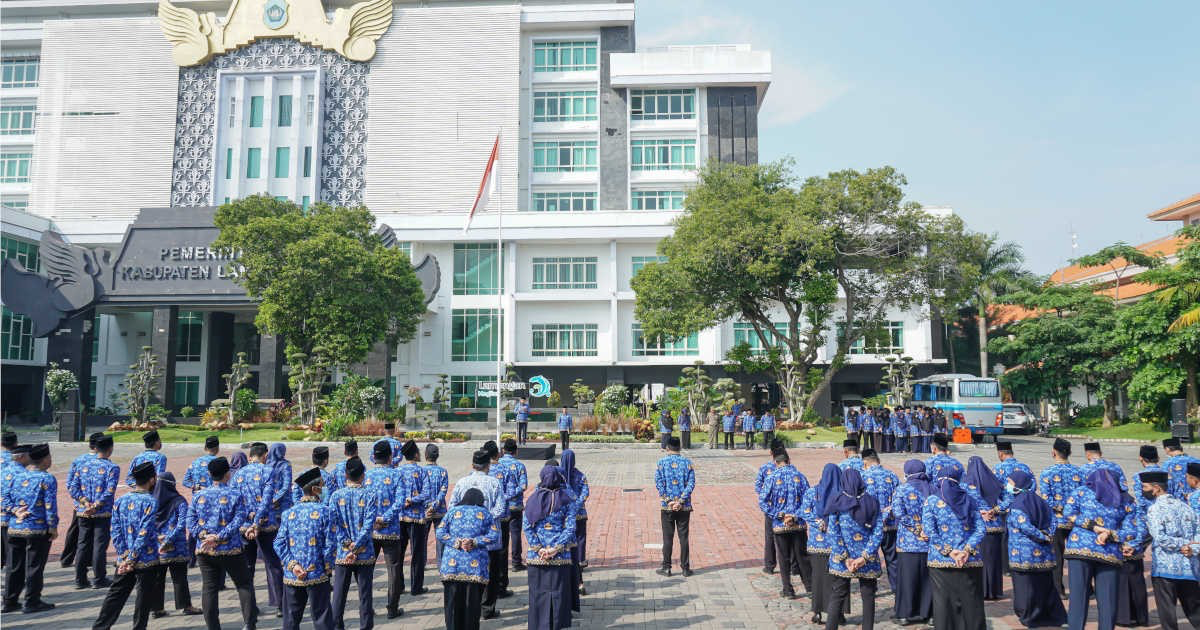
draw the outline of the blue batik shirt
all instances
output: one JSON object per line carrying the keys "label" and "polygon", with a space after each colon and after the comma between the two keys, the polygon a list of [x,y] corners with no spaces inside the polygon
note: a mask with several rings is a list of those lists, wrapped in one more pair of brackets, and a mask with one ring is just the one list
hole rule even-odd
{"label": "blue batik shirt", "polygon": [[149,492],[138,489],[119,498],[115,503],[110,530],[112,544],[117,556],[118,565],[129,561],[136,570],[159,564],[159,541],[156,521],[157,501]]}
{"label": "blue batik shirt", "polygon": [[96,458],[97,454],[93,451],[79,455],[70,464],[66,479],[66,486],[69,494],[73,499],[75,495],[70,493],[73,487],[77,487],[79,471],[84,464]]}
{"label": "blue batik shirt", "polygon": [[673,419],[671,419],[668,413],[664,411],[660,415],[658,425],[658,429],[659,433],[669,433],[673,430],[668,424],[669,421],[673,426]]}
{"label": "blue batik shirt", "polygon": [[[323,490],[322,497],[322,501],[327,501],[335,489],[332,488],[332,484],[333,474],[322,467],[319,471],[322,481]],[[295,505],[299,503],[304,496],[304,492],[299,485],[293,483],[290,485],[291,491],[290,490],[291,505]]]}
{"label": "blue batik shirt", "polygon": [[414,462],[407,462],[397,469],[401,483],[396,492],[396,500],[400,506],[399,517],[402,522],[419,523],[425,522],[430,493],[427,485],[425,468]]}
{"label": "blue batik shirt", "polygon": [[564,412],[557,417],[557,426],[560,431],[570,431],[573,427],[573,419],[571,415]]}
{"label": "blue batik shirt", "polygon": [[908,433],[908,422],[907,415],[903,412],[898,412],[892,415],[892,432],[895,437],[905,437]]}
{"label": "blue batik shirt", "polygon": [[921,424],[924,421],[925,415],[918,413],[910,416],[909,429],[909,433],[910,437],[918,437],[927,435],[923,430]]}
{"label": "blue batik shirt", "polygon": [[660,510],[665,511],[670,511],[668,504],[674,501],[682,501],[682,511],[690,511],[692,507],[691,497],[695,487],[695,473],[691,462],[687,459],[678,454],[673,453],[659,460],[657,464],[655,476],[655,485],[660,497]]}
{"label": "blue batik shirt", "polygon": [[511,454],[505,453],[496,465],[504,469],[503,487],[509,511],[515,513],[524,509],[524,493],[528,485],[528,476],[526,467]]}
{"label": "blue batik shirt", "polygon": [[147,449],[133,458],[130,462],[125,482],[130,487],[136,487],[132,474],[132,470],[143,462],[150,462],[154,464],[157,476],[167,471],[167,458],[161,452]]}
{"label": "blue batik shirt", "polygon": [[1008,563],[1013,570],[1024,571],[1039,571],[1055,568],[1056,560],[1053,545],[1053,537],[1056,529],[1051,521],[1049,530],[1039,530],[1031,523],[1027,514],[1019,509],[1009,509],[1006,520],[1008,535]]}
{"label": "blue batik shirt", "polygon": [[[877,579],[882,573],[882,568],[879,551],[884,532],[883,522],[885,514],[880,510],[873,521],[866,526],[859,524],[849,513],[840,513],[832,516],[829,520],[829,529],[831,534],[832,550],[829,559],[829,573],[840,577]],[[850,572],[846,565],[851,558],[866,558],[866,563],[856,571]]]}
{"label": "blue batik shirt", "polygon": [[873,433],[876,429],[876,425],[874,417],[869,413],[863,413],[859,415],[860,431],[866,433]]}
{"label": "blue batik shirt", "polygon": [[681,411],[678,422],[679,430],[682,432],[691,431],[691,416],[689,411],[686,408]]}
{"label": "blue batik shirt", "polygon": [[859,418],[857,412],[850,411],[846,414],[844,420],[844,425],[846,433],[855,433],[859,431]]}
{"label": "blue batik shirt", "polygon": [[261,463],[250,463],[235,472],[231,483],[232,487],[241,493],[244,499],[243,505],[246,511],[244,527],[248,528],[257,524],[261,531],[272,532],[278,528],[280,512],[273,504],[277,491],[274,485],[274,475],[269,467]]}
{"label": "blue batik shirt", "polygon": [[884,514],[884,531],[891,531],[896,529],[896,523],[891,512],[891,503],[895,489],[900,485],[899,477],[889,470],[880,465],[875,465],[862,470],[862,476],[867,492],[876,498],[880,505],[880,509]]}
{"label": "blue batik shirt", "polygon": [[[576,543],[577,504],[574,500],[556,507],[552,512],[537,522],[530,522],[527,514],[523,518],[523,529],[528,545],[526,553],[526,564],[532,566],[570,565],[572,561],[571,549]],[[550,549],[556,552],[552,558],[545,560],[536,552],[542,549]]]}
{"label": "blue batik shirt", "polygon": [[[1117,481],[1118,485],[1122,491],[1129,491],[1129,489],[1125,473],[1121,466],[1114,462],[1100,457],[1095,460],[1091,461],[1079,467],[1084,480],[1096,469],[1102,469],[1109,470]],[[1135,493],[1140,492],[1140,488],[1136,488]]]}
{"label": "blue batik shirt", "polygon": [[859,471],[861,473],[864,469],[863,461],[860,455],[852,455],[842,460],[844,461],[838,463],[838,467],[843,470],[849,468]]}
{"label": "blue batik shirt", "polygon": [[[434,534],[444,546],[439,572],[444,581],[456,581],[485,584],[489,581],[488,562],[488,550],[500,544],[501,536],[498,523],[485,507],[459,505],[449,510]],[[472,550],[468,551],[454,547],[454,542],[459,539],[471,539],[474,543]]]}
{"label": "blue batik shirt", "polygon": [[769,413],[766,413],[761,416],[761,431],[774,431],[776,428],[776,419],[774,415]]}
{"label": "blue batik shirt", "polygon": [[190,464],[186,470],[181,484],[186,488],[192,490],[193,496],[197,492],[212,485],[213,481],[208,469],[208,463],[217,457],[208,453],[199,457]]}
{"label": "blue batik shirt", "polygon": [[950,455],[943,453],[938,453],[927,459],[925,463],[927,476],[935,484],[941,477],[949,475],[951,471],[957,470],[960,478],[965,473],[965,469],[961,463]]}
{"label": "blue batik shirt", "polygon": [[[283,568],[283,584],[295,587],[304,587],[329,581],[332,574],[337,546],[337,520],[332,509],[314,497],[305,497],[302,501],[285,511],[281,519],[281,524],[273,546]],[[297,577],[293,571],[296,566],[302,568],[307,573],[302,577]]]}
{"label": "blue batik shirt", "polygon": [[[1109,507],[1099,502],[1093,492],[1085,486],[1081,486],[1067,501],[1064,514],[1074,525],[1067,539],[1063,557],[1101,562],[1120,566],[1124,561],[1120,546],[1125,537],[1121,534],[1136,526],[1134,518],[1136,508],[1134,504],[1126,501],[1116,507]],[[1118,532],[1118,539],[1110,539],[1103,545],[1097,544],[1097,534],[1092,531],[1091,527],[1100,527]]]}
{"label": "blue batik shirt", "polygon": [[[377,496],[375,492],[360,485],[354,486],[348,485],[332,493],[328,502],[337,526],[335,530],[337,549],[335,563],[345,565],[375,565],[375,554],[373,536],[375,520],[379,514]],[[353,552],[356,556],[354,562],[347,561],[348,555]]]}
{"label": "blue batik shirt", "polygon": [[1147,466],[1141,471],[1134,473],[1132,476],[1133,491],[1130,495],[1135,495],[1137,506],[1140,512],[1145,514],[1151,502],[1142,495],[1141,490],[1141,474],[1148,471],[1165,472],[1167,470],[1158,464],[1152,464]]}
{"label": "blue batik shirt", "polygon": [[429,499],[429,505],[433,506],[433,518],[439,518],[445,515],[447,508],[446,498],[448,491],[448,474],[446,469],[436,464],[427,464],[425,468],[426,480],[430,490]]}
{"label": "blue batik shirt", "polygon": [[[73,476],[68,479],[68,492],[74,501],[76,514],[84,518],[109,518],[112,513],[116,488],[119,480],[119,466],[107,459],[93,457],[81,463]],[[90,505],[97,509],[89,516],[85,516],[84,512]]]}
{"label": "blue batik shirt", "polygon": [[761,465],[758,471],[754,485],[756,496],[762,493],[763,489],[768,478],[775,469],[776,467],[774,461],[772,460]]}
{"label": "blue batik shirt", "polygon": [[0,469],[5,465],[14,462],[13,457],[11,452],[7,449],[0,449]]}
{"label": "blue batik shirt", "polygon": [[[8,517],[9,535],[20,537],[42,536],[57,528],[59,520],[57,506],[57,481],[49,472],[30,467],[14,476],[6,493],[4,508]],[[30,511],[24,518],[19,518],[13,511],[23,507]]]}
{"label": "blue batik shirt", "polygon": [[336,491],[347,486],[346,467],[346,460],[336,464],[330,479],[330,485],[326,490],[331,494]]}
{"label": "blue batik shirt", "polygon": [[808,534],[807,553],[828,554],[832,552],[832,544],[827,527],[826,520],[817,516],[816,509],[816,487],[809,487],[804,494],[801,505],[801,517],[805,522]]}
{"label": "blue batik shirt", "polygon": [[1200,488],[1199,488],[1192,491],[1189,495],[1188,500],[1188,504],[1200,518]]}
{"label": "blue batik shirt", "polygon": [[[215,483],[196,494],[188,510],[188,530],[197,540],[196,553],[202,555],[233,555],[242,553],[245,543],[240,530],[245,525],[248,512],[246,500],[243,494],[228,484]],[[210,550],[201,549],[200,541],[209,535],[216,535],[218,539],[217,545]]]}
{"label": "blue batik shirt", "polygon": [[373,537],[377,540],[398,540],[402,537],[399,522],[400,511],[403,507],[403,501],[398,494],[403,482],[399,470],[390,466],[377,465],[366,472],[363,483],[364,487],[376,493],[376,497],[379,513],[376,519],[382,519],[384,523],[382,527],[374,530]]}
{"label": "blue batik shirt", "polygon": [[1186,478],[1187,472],[1187,465],[1191,462],[1200,462],[1200,459],[1184,454],[1169,457],[1164,464],[1164,467],[1168,473],[1168,492],[1178,499],[1186,501],[1190,489],[1188,486]]}
{"label": "blue batik shirt", "polygon": [[6,501],[6,497],[10,496],[11,488],[11,484],[15,478],[25,472],[25,468],[11,459],[11,453],[10,456],[7,461],[0,465],[0,525],[7,527],[8,523],[8,514],[4,507]]}
{"label": "blue batik shirt", "polygon": [[514,411],[515,418],[517,422],[528,422],[530,414],[530,405],[527,403],[518,403],[515,408]]}
{"label": "blue batik shirt", "polygon": [[1191,559],[1180,552],[1183,547],[1200,540],[1200,521],[1194,511],[1176,497],[1169,495],[1162,495],[1149,505],[1146,518],[1149,533],[1151,540],[1152,566],[1151,573],[1152,577],[1180,580],[1196,580]]}
{"label": "blue batik shirt", "polygon": [[979,551],[979,547],[986,533],[982,516],[977,509],[970,510],[968,514],[969,521],[964,524],[938,494],[931,494],[925,501],[922,514],[923,531],[928,538],[927,566],[934,568],[959,568],[949,555],[952,551],[961,550],[968,552],[968,559],[963,567],[982,567],[983,563]]}
{"label": "blue batik shirt", "polygon": [[[485,497],[485,506],[499,526],[500,521],[508,518],[507,502],[500,483],[497,479],[482,471],[473,470],[470,474],[458,480],[454,485],[451,498],[450,505],[458,505],[467,491],[472,488],[478,488]],[[488,548],[493,551],[500,549],[502,541],[498,538]]]}
{"label": "blue batik shirt", "polygon": [[187,532],[187,521],[189,508],[186,501],[180,501],[173,506],[165,523],[160,527],[158,532],[160,561],[164,563],[188,561],[191,556]]}
{"label": "blue batik shirt", "polygon": [[731,433],[735,431],[735,417],[731,414],[726,414],[722,416],[722,432],[727,433]]}
{"label": "blue batik shirt", "polygon": [[[790,464],[782,466],[778,466],[770,473],[757,494],[759,506],[763,513],[771,517],[773,533],[787,533],[800,531],[805,528],[801,510],[804,495],[809,487],[806,477]],[[795,523],[790,525],[785,522],[784,517],[794,517]]]}
{"label": "blue batik shirt", "polygon": [[890,502],[890,510],[897,526],[897,551],[911,553],[926,553],[928,549],[928,544],[922,528],[922,523],[925,498],[921,494],[915,487],[906,482],[897,486]]}
{"label": "blue batik shirt", "polygon": [[1070,529],[1074,526],[1065,515],[1066,503],[1083,483],[1084,475],[1080,469],[1068,463],[1056,463],[1043,471],[1039,477],[1038,486],[1039,494],[1050,506],[1054,514],[1054,521],[1056,529]]}
{"label": "blue batik shirt", "polygon": [[586,502],[590,495],[590,487],[586,475],[578,469],[575,469],[575,474],[573,479],[568,481],[568,488],[576,497],[576,509],[577,519],[582,520],[587,518],[586,506]]}
{"label": "blue batik shirt", "polygon": [[1014,457],[1009,457],[1003,461],[999,462],[993,470],[995,476],[999,482],[1005,489],[997,506],[1002,511],[1006,511],[1015,496],[1007,491],[1007,483],[1008,479],[1014,471],[1021,470],[1028,474],[1034,482],[1034,491],[1036,487],[1037,478],[1026,464],[1020,462]]}

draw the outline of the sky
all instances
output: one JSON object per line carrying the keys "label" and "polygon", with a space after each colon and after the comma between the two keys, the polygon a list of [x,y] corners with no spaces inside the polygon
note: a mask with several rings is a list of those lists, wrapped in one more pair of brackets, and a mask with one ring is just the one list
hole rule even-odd
{"label": "sky", "polygon": [[1192,0],[1145,2],[901,2],[864,0],[853,2],[686,0],[642,0],[637,3],[637,48],[669,44],[746,43],[772,52],[773,78],[760,114],[760,162],[792,156],[799,177],[891,164],[907,176],[909,200],[954,208],[970,229],[1022,244],[1030,270],[1044,275],[1078,257],[1119,241],[1137,244],[1168,235],[1182,224],[1150,222],[1146,214],[1200,192],[1200,2]]}

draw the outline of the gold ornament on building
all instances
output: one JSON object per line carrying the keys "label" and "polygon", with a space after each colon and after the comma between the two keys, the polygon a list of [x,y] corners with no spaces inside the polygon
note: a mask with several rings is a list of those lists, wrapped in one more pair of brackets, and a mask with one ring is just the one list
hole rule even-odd
{"label": "gold ornament on building", "polygon": [[178,66],[191,66],[204,63],[212,57],[246,45],[259,38],[276,37],[290,37],[302,42],[335,52],[353,61],[369,61],[376,52],[375,42],[390,26],[393,13],[393,0],[368,0],[355,4],[348,9],[337,9],[330,21],[320,0],[233,0],[224,19],[219,20],[213,12],[199,13],[191,9],[176,6],[167,0],[160,0],[158,16],[164,35],[173,45],[172,56]]}

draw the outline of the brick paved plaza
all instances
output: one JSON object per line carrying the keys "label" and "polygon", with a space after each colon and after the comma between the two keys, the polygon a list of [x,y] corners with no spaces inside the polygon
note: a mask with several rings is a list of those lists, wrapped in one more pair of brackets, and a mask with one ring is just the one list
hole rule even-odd
{"label": "brick paved plaza", "polygon": [[[694,577],[661,578],[652,571],[660,564],[658,510],[653,484],[654,464],[661,454],[656,448],[580,446],[578,466],[588,474],[591,487],[588,552],[591,567],[584,574],[588,592],[575,625],[580,628],[733,628],[810,627],[807,597],[792,601],[778,598],[779,578],[761,573],[762,523],[752,489],[756,469],[766,458],[765,451],[690,451],[698,472],[691,540]],[[46,579],[46,599],[58,605],[55,610],[37,615],[5,614],[3,626],[43,630],[91,627],[105,591],[74,591],[70,569],[62,569],[57,561],[62,539],[56,541]],[[421,597],[402,596],[405,617],[389,623],[382,617],[386,575],[381,563],[374,582],[378,626],[433,628],[442,627],[441,594],[431,551],[427,580],[431,592]],[[484,628],[525,628],[525,573],[512,573],[513,598],[501,600],[501,618],[483,623]],[[799,448],[791,450],[794,463],[814,483],[824,463],[841,459],[840,448]],[[60,480],[60,534],[65,534],[71,508],[62,481],[71,459],[80,452],[80,445],[55,444],[53,471]],[[1049,441],[1036,438],[1016,438],[1017,455],[1037,471],[1049,464]],[[468,470],[469,452],[476,445],[444,445],[441,461],[454,481]],[[170,469],[180,479],[188,463],[199,453],[200,446],[172,444],[165,447]],[[1019,628],[1008,598],[987,604],[990,628]],[[1136,445],[1106,445],[1106,454],[1130,471],[1136,470]],[[201,617],[184,617],[174,612],[167,618],[151,621],[150,628],[179,629],[201,627]],[[227,628],[241,627],[233,589],[221,593],[222,619]],[[311,444],[291,446],[288,455],[297,474],[308,463]],[[878,627],[897,627],[890,621],[892,600],[888,592],[877,604]],[[124,467],[141,446],[118,444],[113,460]],[[955,452],[964,463],[971,454],[981,454],[991,465],[996,457],[990,445]],[[258,604],[266,609],[265,572],[256,571]],[[194,605],[199,606],[200,578],[198,569],[190,573]],[[279,628],[281,622],[268,611],[259,628]],[[898,471],[904,456],[884,455],[884,464]],[[346,627],[356,628],[355,604],[349,604]],[[859,623],[860,604],[854,599],[850,625]],[[131,623],[132,600],[117,627]],[[335,462],[340,460],[340,445],[331,444]],[[1150,598],[1152,625],[1158,621]],[[527,461],[526,465],[535,470],[539,463]]]}

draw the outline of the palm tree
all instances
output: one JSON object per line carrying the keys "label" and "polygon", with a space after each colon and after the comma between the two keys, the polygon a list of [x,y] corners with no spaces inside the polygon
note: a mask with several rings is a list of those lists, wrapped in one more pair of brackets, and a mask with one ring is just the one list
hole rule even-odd
{"label": "palm tree", "polygon": [[1001,296],[1017,291],[1029,285],[1033,277],[1022,265],[1024,258],[1020,245],[1012,241],[999,242],[997,234],[976,234],[973,239],[968,256],[978,270],[977,284],[971,292],[970,301],[977,311],[977,328],[980,351],[980,376],[988,377],[987,324],[988,308]]}

